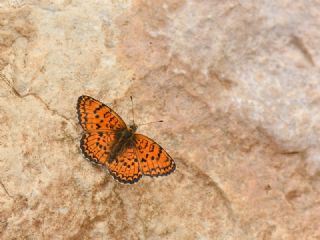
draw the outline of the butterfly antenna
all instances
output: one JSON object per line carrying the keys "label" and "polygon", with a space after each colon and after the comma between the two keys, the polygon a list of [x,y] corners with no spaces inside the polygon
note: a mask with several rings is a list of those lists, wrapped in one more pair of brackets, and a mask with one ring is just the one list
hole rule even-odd
{"label": "butterfly antenna", "polygon": [[130,96],[132,107],[132,119],[134,124],[135,124],[134,117],[134,113],[133,102],[133,98],[134,97]]}
{"label": "butterfly antenna", "polygon": [[140,126],[154,123],[165,122],[162,120],[158,120],[160,121],[155,121],[146,123],[138,124],[138,126]]}

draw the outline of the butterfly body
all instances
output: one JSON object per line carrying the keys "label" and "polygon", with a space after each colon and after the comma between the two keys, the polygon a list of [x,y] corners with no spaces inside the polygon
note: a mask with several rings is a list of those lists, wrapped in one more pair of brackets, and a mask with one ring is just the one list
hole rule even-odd
{"label": "butterfly body", "polygon": [[80,142],[80,148],[85,157],[89,160],[100,165],[106,166],[112,176],[121,183],[127,183],[131,184],[136,182],[144,175],[155,177],[171,174],[175,169],[175,164],[173,160],[163,148],[153,140],[141,134],[136,134],[137,125],[133,124],[128,127],[122,119],[110,108],[94,98],[87,96],[80,96],[78,100],[77,107],[79,122],[82,127],[85,131]]}
{"label": "butterfly body", "polygon": [[134,135],[137,128],[137,125],[133,124],[134,125],[129,126],[129,128],[125,128],[123,129],[117,130],[116,135],[116,140],[114,145],[111,150],[108,161],[110,163],[121,153],[127,148],[133,148],[134,146]]}

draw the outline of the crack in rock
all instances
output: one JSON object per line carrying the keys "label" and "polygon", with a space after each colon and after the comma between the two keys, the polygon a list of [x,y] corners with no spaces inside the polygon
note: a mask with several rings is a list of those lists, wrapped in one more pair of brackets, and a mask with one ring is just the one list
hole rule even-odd
{"label": "crack in rock", "polygon": [[76,129],[77,127],[75,123],[69,118],[60,113],[56,110],[51,108],[42,98],[35,93],[31,93],[21,94],[10,82],[3,74],[0,74],[0,77],[2,81],[6,84],[14,95],[22,99],[27,97],[30,96],[34,98],[39,101],[42,105],[44,105],[47,110],[50,111],[53,115],[57,115],[62,118],[69,123]]}

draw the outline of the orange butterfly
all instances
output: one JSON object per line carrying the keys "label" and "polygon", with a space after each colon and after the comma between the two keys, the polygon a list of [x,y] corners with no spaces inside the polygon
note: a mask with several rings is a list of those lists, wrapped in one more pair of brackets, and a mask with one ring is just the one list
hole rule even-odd
{"label": "orange butterfly", "polygon": [[151,139],[141,134],[135,133],[138,126],[134,123],[128,127],[118,114],[114,112],[111,108],[89,96],[79,96],[77,104],[78,120],[85,132],[82,137],[80,144],[81,151],[87,159],[95,163],[106,166],[113,177],[121,183],[127,183],[131,184],[136,182],[144,175],[154,177],[167,175],[173,172],[176,166],[174,161],[169,155],[161,146]]}

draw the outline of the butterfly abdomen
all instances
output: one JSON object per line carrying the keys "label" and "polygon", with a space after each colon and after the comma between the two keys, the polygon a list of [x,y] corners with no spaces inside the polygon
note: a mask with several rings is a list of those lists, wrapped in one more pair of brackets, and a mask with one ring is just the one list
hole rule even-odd
{"label": "butterfly abdomen", "polygon": [[115,144],[114,145],[111,150],[108,161],[110,163],[114,161],[126,148],[132,148],[133,146],[133,140],[132,142],[133,136],[133,132],[132,132],[127,129],[122,129],[124,130],[119,130],[116,134],[117,143]]}

